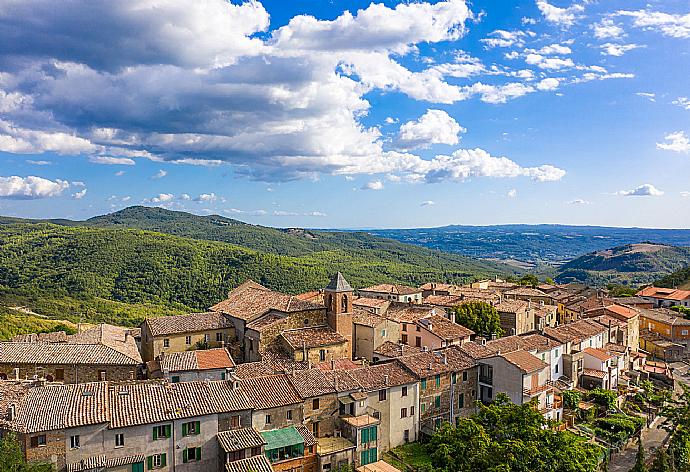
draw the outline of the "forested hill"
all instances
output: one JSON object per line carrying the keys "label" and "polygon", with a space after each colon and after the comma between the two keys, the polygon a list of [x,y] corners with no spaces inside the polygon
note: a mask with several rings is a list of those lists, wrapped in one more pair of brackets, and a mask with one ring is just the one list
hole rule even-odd
{"label": "forested hill", "polygon": [[641,243],[619,246],[606,250],[593,252],[577,258],[561,266],[557,280],[565,282],[574,280],[599,285],[607,283],[622,283],[634,286],[652,283],[657,279],[687,266],[690,262],[690,247],[680,247],[650,243]]}
{"label": "forested hill", "polygon": [[690,264],[688,266],[673,273],[669,274],[654,282],[654,285],[660,287],[677,288],[685,290],[690,290]]}
{"label": "forested hill", "polygon": [[[273,254],[223,242],[186,238],[161,233],[125,228],[108,228],[58,225],[46,223],[17,223],[0,225],[0,302],[6,306],[22,304],[42,313],[46,300],[54,300],[52,306],[59,306],[62,297],[79,302],[79,313],[68,304],[63,307],[63,317],[78,321],[78,317],[136,325],[145,316],[177,310],[201,310],[222,299],[229,289],[250,278],[277,290],[293,293],[324,287],[333,271],[342,271],[354,287],[360,287],[379,282],[392,281],[416,285],[429,280],[461,281],[476,277],[506,274],[506,266],[475,261],[460,256],[448,255],[384,240],[380,249],[368,239],[358,246],[353,239],[339,247],[334,244],[325,250],[307,252],[298,256]],[[105,302],[136,304],[128,313],[127,306],[105,307],[115,320],[104,315],[99,307]],[[47,309],[49,316],[59,317],[58,309]],[[270,230],[265,232],[273,238],[275,230]]]}

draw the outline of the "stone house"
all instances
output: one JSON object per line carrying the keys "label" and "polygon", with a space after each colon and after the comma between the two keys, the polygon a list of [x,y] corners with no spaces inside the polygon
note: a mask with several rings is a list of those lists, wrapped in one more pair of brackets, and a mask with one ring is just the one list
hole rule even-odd
{"label": "stone house", "polygon": [[151,378],[164,378],[173,383],[200,380],[225,380],[231,377],[231,372],[235,364],[226,348],[213,348],[212,349],[177,352],[167,354],[163,353],[153,362],[149,363],[148,371]]}
{"label": "stone house", "polygon": [[26,335],[21,337],[22,341],[12,342],[0,342],[0,379],[34,379],[66,383],[83,383],[110,380],[133,380],[139,378],[143,369],[143,363],[134,338],[129,329],[105,324],[100,324],[74,335],[67,335],[63,332],[52,336]]}
{"label": "stone house", "polygon": [[267,431],[302,424],[303,416],[302,399],[290,381],[287,374],[277,374],[241,379],[240,383],[242,391],[246,394],[253,409],[251,425],[260,431]]}
{"label": "stone house", "polygon": [[526,287],[517,287],[503,292],[504,300],[521,300],[530,302],[537,306],[541,304],[548,305],[553,305],[554,303],[552,296],[536,288]]}
{"label": "stone house", "polygon": [[413,375],[419,383],[419,403],[417,407],[419,415],[420,432],[427,435],[431,434],[445,422],[455,423],[459,418],[468,416],[474,412],[474,404],[478,387],[477,382],[478,373],[476,361],[454,346],[449,348],[435,352],[424,352],[401,357],[397,360]]}
{"label": "stone house", "polygon": [[350,359],[349,355],[350,349],[348,340],[339,333],[327,326],[315,326],[311,327],[292,329],[282,331],[279,337],[280,346],[285,353],[292,359],[296,361],[306,361],[314,365],[322,362],[345,358]]}
{"label": "stone house", "polygon": [[502,353],[480,360],[479,375],[480,401],[487,403],[493,401],[500,392],[507,395],[513,403],[520,405],[535,401],[535,407],[548,419],[560,419],[561,411],[561,405],[555,402],[554,390],[549,381],[549,365],[535,356],[524,350],[516,350],[506,353]]}
{"label": "stone house", "polygon": [[360,309],[372,313],[376,315],[383,315],[386,311],[391,303],[389,300],[377,299],[365,297],[358,297],[353,299],[353,306],[355,310]]}
{"label": "stone house", "polygon": [[448,319],[440,315],[435,314],[423,319],[416,321],[416,325],[422,329],[415,329],[414,346],[428,350],[434,350],[456,345],[461,345],[469,340],[475,333],[471,330]]}
{"label": "stone house", "polygon": [[609,333],[608,328],[593,320],[585,319],[581,320],[554,328],[548,328],[544,329],[544,335],[557,341],[563,345],[563,375],[569,379],[575,387],[579,384],[579,380],[584,369],[583,350],[587,347],[603,348],[609,341]]}
{"label": "stone house", "polygon": [[396,302],[417,304],[422,303],[422,289],[398,284],[391,284],[386,283],[359,289],[357,292],[359,297],[363,297],[376,299],[387,300]]}
{"label": "stone house", "polygon": [[234,327],[233,337],[230,341],[239,354],[235,357],[235,351],[231,351],[233,357],[246,362],[260,360],[262,352],[266,346],[271,346],[283,330],[314,325],[320,325],[325,323],[325,310],[323,306],[294,296],[273,291],[255,282],[248,280],[231,291],[226,299],[211,307],[210,311],[224,314]]}
{"label": "stone house", "polygon": [[355,307],[353,315],[353,353],[355,359],[366,359],[371,362],[374,360],[374,353],[379,347],[388,342],[397,343],[400,338],[399,327],[398,323],[385,317]]}
{"label": "stone house", "polygon": [[534,331],[535,327],[534,312],[531,306],[530,302],[516,299],[503,301],[495,307],[498,312],[500,319],[500,323],[505,335],[518,335]]}
{"label": "stone house", "polygon": [[161,470],[200,471],[217,469],[219,453],[216,436],[222,426],[220,414],[236,416],[235,424],[239,427],[243,419],[248,422],[250,408],[247,398],[234,382],[193,382],[174,384],[155,382],[122,383],[116,384],[105,382],[71,385],[33,386],[8,382],[1,386],[3,395],[0,400],[0,409],[3,413],[0,429],[17,431],[27,460],[52,463],[58,471],[107,470]]}
{"label": "stone house", "polygon": [[355,410],[356,415],[341,415],[344,424],[351,433],[350,437],[357,446],[356,466],[361,466],[377,461],[382,453],[407,442],[416,440],[419,427],[419,413],[417,409],[419,402],[418,384],[415,378],[403,365],[396,361],[348,371],[349,375],[358,383],[366,397],[361,395],[359,402],[363,402],[359,410]]}
{"label": "stone house", "polygon": [[143,359],[147,362],[152,361],[157,358],[163,353],[182,352],[197,349],[201,347],[225,347],[228,341],[234,338],[234,328],[229,318],[224,314],[217,312],[205,312],[174,316],[169,316],[146,319],[141,326],[141,346]]}
{"label": "stone house", "polygon": [[[244,427],[231,430],[219,432],[216,437],[219,445],[219,463],[221,466],[218,470],[226,469],[229,465],[235,463],[231,467],[235,470],[246,467],[247,472],[254,469],[257,472],[262,469],[271,471],[270,463],[265,455],[264,447],[266,443],[265,439],[261,436],[257,430],[251,427]],[[237,464],[235,464],[239,461],[247,461]]]}
{"label": "stone house", "polygon": [[636,295],[646,301],[653,304],[654,308],[661,308],[675,306],[679,306],[690,307],[690,290],[682,290],[670,288],[665,288],[650,286],[639,291]]}
{"label": "stone house", "polygon": [[375,350],[373,354],[373,362],[378,363],[383,362],[404,356],[424,352],[422,349],[399,342],[395,343],[389,341],[384,343]]}

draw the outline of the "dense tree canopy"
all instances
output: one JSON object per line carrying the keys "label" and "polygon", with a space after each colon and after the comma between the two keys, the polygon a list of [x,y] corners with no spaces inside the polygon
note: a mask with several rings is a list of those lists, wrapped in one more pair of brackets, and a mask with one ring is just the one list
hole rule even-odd
{"label": "dense tree canopy", "polygon": [[472,330],[476,333],[483,336],[490,337],[491,335],[502,336],[503,331],[500,325],[500,317],[495,307],[485,302],[471,301],[458,306],[452,309],[455,315],[456,322]]}
{"label": "dense tree canopy", "polygon": [[545,427],[547,423],[543,416],[530,404],[518,406],[510,402],[504,394],[499,394],[494,402],[487,406],[481,405],[479,413],[469,418],[461,419],[456,427],[446,424],[431,438],[428,448],[431,454],[435,470],[450,472],[587,472],[596,470],[603,452],[600,447],[575,434],[565,431],[554,431]]}
{"label": "dense tree canopy", "polygon": [[44,464],[28,463],[24,460],[20,445],[14,433],[7,433],[0,441],[0,472],[47,472],[55,470],[50,464]]}

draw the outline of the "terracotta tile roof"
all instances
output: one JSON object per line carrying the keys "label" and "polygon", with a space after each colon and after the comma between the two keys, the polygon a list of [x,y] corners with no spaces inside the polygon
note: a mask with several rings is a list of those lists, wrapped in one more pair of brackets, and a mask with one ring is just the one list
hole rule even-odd
{"label": "terracotta tile roof", "polygon": [[21,342],[25,343],[38,342],[67,342],[69,336],[63,331],[56,331],[58,332],[40,333],[36,333],[22,334],[14,336],[11,340],[13,342]]}
{"label": "terracotta tile roof", "polygon": [[310,348],[340,344],[347,342],[344,336],[327,326],[315,326],[310,327],[286,330],[282,331],[281,335],[292,348],[296,350],[303,348],[303,347]]}
{"label": "terracotta tile roof", "polygon": [[335,359],[329,361],[325,361],[318,364],[315,367],[325,371],[334,370],[350,370],[362,367],[362,363],[357,363],[349,359],[345,358]]}
{"label": "terracotta tile roof", "polygon": [[372,308],[380,308],[385,310],[391,302],[389,300],[369,298],[367,297],[358,297],[353,300],[353,306],[356,306]]}
{"label": "terracotta tile roof", "polygon": [[266,356],[264,355],[261,361],[237,364],[235,368],[235,375],[241,379],[248,379],[258,377],[270,376],[278,374],[289,373],[295,370],[303,370],[309,368],[308,362],[302,361],[296,361],[289,359]]}
{"label": "terracotta tile roof", "polygon": [[660,322],[674,326],[690,326],[690,320],[686,319],[677,312],[674,311],[667,308],[643,309],[640,308],[641,317]]}
{"label": "terracotta tile roof", "polygon": [[528,306],[529,306],[528,302],[521,300],[505,300],[495,306],[495,307],[498,312],[511,313],[518,313],[527,310]]}
{"label": "terracotta tile roof", "polygon": [[[142,359],[132,332],[132,328],[123,328],[103,323],[90,327],[79,333],[72,335],[67,335],[63,332],[30,334],[13,338],[13,342],[34,343],[71,344],[78,345],[101,345],[119,353],[138,364],[142,364]],[[35,348],[35,355],[40,355],[44,352],[53,352],[48,348],[41,348],[40,346]],[[69,349],[75,350],[79,348],[64,348],[66,352],[73,352]],[[99,350],[107,357],[113,357],[105,354],[108,350]],[[99,349],[93,348],[94,356]],[[50,365],[56,362],[45,362]],[[59,352],[59,348],[54,348]]]}
{"label": "terracotta tile roof", "polygon": [[301,403],[302,399],[291,383],[287,375],[284,374],[280,375],[275,375],[245,379],[241,381],[241,389],[246,395],[253,408],[260,410]]}
{"label": "terracotta tile roof", "polygon": [[487,301],[498,301],[501,297],[500,293],[495,290],[490,288],[486,289],[479,288],[463,287],[456,287],[451,288],[449,295],[464,297],[466,299],[471,299]]}
{"label": "terracotta tile roof", "polygon": [[248,322],[253,320],[270,311],[279,311],[287,313],[319,309],[324,306],[303,300],[295,296],[275,292],[251,281],[248,281],[234,289],[228,294],[228,298],[211,307],[211,311],[223,313]]}
{"label": "terracotta tile roof", "polygon": [[416,323],[441,339],[447,341],[452,341],[464,338],[468,338],[476,333],[473,331],[461,325],[452,322],[443,316],[437,315],[433,315],[429,317],[420,320]]}
{"label": "terracotta tile roof", "polygon": [[286,315],[282,313],[278,312],[269,312],[259,317],[248,323],[247,322],[246,329],[248,330],[252,330],[260,332],[277,322],[285,319]]}
{"label": "terracotta tile roof", "polygon": [[177,383],[157,382],[142,382],[117,384],[110,389],[109,396],[111,411],[111,428],[116,428],[169,421],[176,419],[200,416],[216,413],[246,410],[251,409],[251,404],[242,388],[235,389],[232,381],[193,381]]}
{"label": "terracotta tile roof", "polygon": [[442,313],[444,311],[432,306],[418,305],[413,305],[406,303],[392,303],[384,314],[386,318],[399,322],[413,323],[419,320],[438,313]]}
{"label": "terracotta tile roof", "polygon": [[613,316],[620,319],[628,320],[634,318],[639,315],[639,312],[633,308],[617,304],[612,304],[614,305],[609,305],[604,308],[605,311],[612,313],[612,317]]}
{"label": "terracotta tile roof", "polygon": [[[320,368],[315,368],[296,372],[288,376],[296,391],[305,399],[320,396],[359,389],[359,385],[347,372],[354,369],[338,370],[327,370]],[[354,364],[355,368],[362,368],[362,366]]]}
{"label": "terracotta tile roof", "polygon": [[216,349],[185,351],[181,352],[166,353],[158,358],[161,371],[171,372],[209,370],[214,369],[225,369],[234,367],[235,365],[228,351],[224,348],[214,348]]}
{"label": "terracotta tile roof", "polygon": [[483,345],[476,342],[469,342],[462,345],[460,349],[476,359],[480,359],[494,356],[500,353],[505,353],[519,350],[532,351],[539,353],[564,345],[560,342],[540,334],[529,334],[527,335],[519,335],[509,336],[488,341]]}
{"label": "terracotta tile roof", "polygon": [[418,379],[427,378],[439,374],[451,372],[457,372],[468,369],[476,365],[475,360],[459,349],[454,346],[440,351],[430,351],[404,356],[397,359],[403,365]]}
{"label": "terracotta tile roof", "polygon": [[67,464],[66,469],[67,472],[83,472],[95,470],[102,470],[106,469],[117,468],[144,461],[146,457],[142,454],[135,455],[132,455],[120,457],[110,457],[106,455],[99,455],[80,460],[79,462],[71,463]]}
{"label": "terracotta tile roof", "polygon": [[538,289],[527,287],[519,287],[504,292],[504,295],[509,296],[523,296],[544,297],[549,297],[549,295],[542,291]]}
{"label": "terracotta tile roof", "polygon": [[225,464],[225,472],[273,472],[273,469],[267,457],[263,454],[259,454],[251,457],[231,462]]}
{"label": "terracotta tile roof", "polygon": [[651,286],[643,289],[636,294],[636,295],[640,296],[656,298],[668,300],[683,300],[690,299],[690,290],[683,290],[664,288]]}
{"label": "terracotta tile roof", "polygon": [[582,351],[586,354],[590,355],[603,362],[610,360],[613,356],[607,352],[601,349],[588,347]]}
{"label": "terracotta tile roof", "polygon": [[423,299],[425,304],[439,306],[447,308],[451,308],[462,304],[469,301],[479,301],[482,299],[476,298],[470,298],[453,295],[429,295]]}
{"label": "terracotta tile roof", "polygon": [[[3,381],[0,385],[0,409],[2,417],[0,424],[13,430],[30,433],[55,430],[87,425],[105,423],[109,421],[108,398],[108,384],[104,382],[36,387],[31,387],[14,384]],[[16,406],[16,415],[14,421],[9,421],[7,417],[10,403]]]}
{"label": "terracotta tile roof", "polygon": [[607,328],[600,324],[590,320],[583,319],[575,322],[562,325],[555,328],[545,328],[544,333],[550,337],[564,343],[571,342],[579,342],[585,339],[596,335],[605,332]]}
{"label": "terracotta tile roof", "polygon": [[368,391],[379,390],[387,387],[396,386],[414,383],[416,380],[403,366],[396,361],[383,363],[353,370],[347,372],[364,390]]}
{"label": "terracotta tile roof", "polygon": [[298,424],[294,427],[304,440],[304,446],[307,447],[312,446],[317,444],[317,441],[310,430],[306,426],[302,424]]}
{"label": "terracotta tile roof", "polygon": [[540,334],[530,334],[518,336],[521,348],[530,351],[534,350],[538,352],[544,352],[563,345],[563,344],[555,340]]}
{"label": "terracotta tile roof", "polygon": [[247,427],[226,431],[218,432],[217,437],[218,442],[224,452],[232,452],[262,446],[266,443],[264,439],[259,433],[258,431],[251,427]]}
{"label": "terracotta tile roof", "polygon": [[310,291],[306,292],[296,295],[298,299],[310,302],[321,305],[325,304],[324,303],[324,294],[322,290],[316,290],[314,291]]}
{"label": "terracotta tile roof", "polygon": [[330,394],[334,394],[338,391],[335,389],[334,378],[321,369],[316,368],[307,370],[300,371],[288,376],[290,382],[299,395],[303,398],[308,398],[317,397]]}
{"label": "terracotta tile roof", "polygon": [[352,320],[354,324],[357,324],[372,327],[376,327],[385,322],[386,318],[382,316],[377,315],[365,310],[354,307]]}
{"label": "terracotta tile roof", "polygon": [[25,343],[4,342],[0,344],[0,363],[13,364],[44,364],[48,365],[65,364],[118,365],[135,366],[142,363],[140,355],[136,360],[116,350],[109,346],[98,344],[45,343]]}
{"label": "terracotta tile roof", "polygon": [[151,334],[155,337],[173,334],[198,332],[202,331],[223,329],[233,326],[228,318],[221,313],[212,311],[203,313],[195,313],[184,315],[157,317],[159,318],[147,318],[144,323],[149,327]]}
{"label": "terracotta tile roof", "polygon": [[406,344],[400,343],[394,343],[390,341],[386,341],[374,350],[374,354],[378,354],[389,358],[400,357],[406,355],[414,354],[422,352],[421,348],[410,346]]}
{"label": "terracotta tile roof", "polygon": [[398,284],[394,284],[384,283],[360,289],[359,288],[359,292],[370,292],[391,294],[400,295],[409,295],[414,294],[421,293],[422,290],[414,287]]}
{"label": "terracotta tile roof", "polygon": [[602,379],[606,376],[606,372],[593,369],[585,368],[583,370],[583,375],[590,377],[601,379]]}
{"label": "terracotta tile roof", "polygon": [[433,290],[446,291],[456,286],[446,283],[427,282],[419,287],[421,289],[419,290],[428,291]]}
{"label": "terracotta tile roof", "polygon": [[549,366],[547,364],[527,351],[519,350],[499,355],[504,359],[519,369],[524,373],[530,373],[541,370]]}
{"label": "terracotta tile roof", "polygon": [[627,323],[619,319],[606,315],[599,315],[586,318],[589,320],[594,321],[608,328],[610,324],[612,326],[617,326],[623,328],[627,327]]}

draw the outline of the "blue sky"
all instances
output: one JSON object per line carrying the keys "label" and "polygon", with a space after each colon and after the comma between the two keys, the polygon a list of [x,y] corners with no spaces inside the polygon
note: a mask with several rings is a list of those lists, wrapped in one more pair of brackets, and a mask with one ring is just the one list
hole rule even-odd
{"label": "blue sky", "polygon": [[690,5],[684,1],[449,1],[409,2],[301,1],[227,2],[220,0],[151,2],[71,0],[58,9],[48,0],[32,0],[0,4],[0,215],[85,218],[137,204],[156,205],[203,214],[215,213],[263,225],[321,227],[409,227],[459,224],[548,223],[660,227],[690,227]]}

